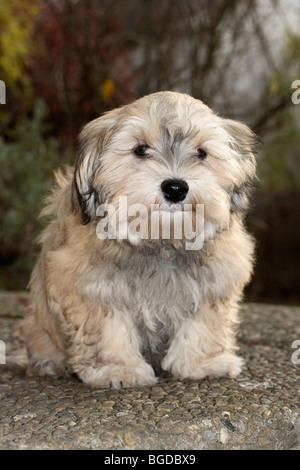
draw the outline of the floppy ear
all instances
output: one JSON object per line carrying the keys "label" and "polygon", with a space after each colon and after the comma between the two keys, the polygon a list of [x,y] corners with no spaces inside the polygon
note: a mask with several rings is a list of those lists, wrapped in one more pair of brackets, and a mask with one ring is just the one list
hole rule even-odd
{"label": "floppy ear", "polygon": [[89,123],[84,127],[79,136],[79,149],[75,165],[72,193],[72,207],[75,213],[79,206],[81,212],[82,224],[88,224],[91,220],[95,218],[97,206],[101,203],[101,188],[95,184],[96,175],[98,175],[101,164],[101,155],[105,146],[109,140],[113,132],[113,127],[116,121],[117,110],[113,110]]}
{"label": "floppy ear", "polygon": [[246,212],[249,206],[249,199],[251,195],[256,172],[256,162],[254,152],[258,141],[256,136],[248,126],[239,122],[227,119],[223,119],[223,126],[230,136],[230,146],[234,151],[235,157],[237,158],[241,171],[241,181],[231,191],[231,211],[243,214]]}

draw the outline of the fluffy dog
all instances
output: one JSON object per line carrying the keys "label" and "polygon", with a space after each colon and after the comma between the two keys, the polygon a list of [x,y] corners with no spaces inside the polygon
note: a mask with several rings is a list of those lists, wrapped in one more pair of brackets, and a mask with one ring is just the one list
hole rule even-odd
{"label": "fluffy dog", "polygon": [[[80,146],[75,169],[69,168],[57,173],[57,184],[42,214],[52,218],[41,237],[42,251],[30,281],[32,296],[32,315],[25,320],[23,330],[26,340],[31,373],[57,375],[67,372],[75,374],[85,383],[95,387],[126,387],[152,385],[157,381],[155,372],[162,369],[181,379],[198,379],[227,375],[234,377],[240,373],[243,361],[236,353],[235,331],[237,324],[238,303],[245,285],[250,279],[253,262],[253,241],[244,229],[243,220],[248,204],[249,186],[255,175],[254,134],[243,124],[219,117],[200,101],[182,93],[160,92],[142,98],[131,104],[109,112],[85,126],[80,135]],[[128,208],[138,203],[150,210],[155,205],[158,214],[181,213],[186,203],[195,216],[197,204],[204,206],[204,223],[195,236],[204,240],[200,249],[186,249],[184,233],[180,239],[136,235],[120,236],[97,236],[97,227],[104,214],[99,215],[98,208],[106,204],[115,209],[118,219],[115,229],[128,227],[133,219],[120,210],[119,197],[126,198]],[[113,216],[108,210],[107,220]]]}

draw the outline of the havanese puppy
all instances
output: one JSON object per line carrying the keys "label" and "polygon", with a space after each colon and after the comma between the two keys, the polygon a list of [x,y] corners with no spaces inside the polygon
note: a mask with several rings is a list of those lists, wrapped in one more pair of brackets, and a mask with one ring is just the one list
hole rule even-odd
{"label": "havanese puppy", "polygon": [[23,327],[28,352],[30,373],[44,375],[76,374],[83,382],[94,387],[110,387],[115,388],[154,385],[158,370],[168,371],[177,378],[198,380],[205,377],[238,376],[244,361],[236,355],[236,335],[238,307],[244,286],[250,279],[253,262],[253,241],[245,230],[243,221],[248,205],[249,188],[255,176],[254,135],[244,124],[219,117],[200,101],[184,94],[172,92],[160,92],[141,98],[133,103],[107,113],[85,126],[80,135],[80,147],[75,167],[57,173],[57,184],[42,214],[52,219],[40,238],[42,250],[30,281],[32,296],[32,315],[26,318]]}

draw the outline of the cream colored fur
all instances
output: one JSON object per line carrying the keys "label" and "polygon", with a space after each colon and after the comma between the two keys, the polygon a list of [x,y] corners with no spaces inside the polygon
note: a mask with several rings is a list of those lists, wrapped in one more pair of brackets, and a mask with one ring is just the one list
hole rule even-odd
{"label": "cream colored fur", "polygon": [[[30,364],[29,373],[56,375],[73,372],[84,382],[94,387],[125,387],[151,385],[157,381],[154,370],[165,369],[181,379],[188,378],[198,380],[206,376],[238,375],[244,362],[236,354],[235,332],[237,325],[238,303],[252,272],[253,242],[244,229],[243,217],[247,207],[248,186],[255,174],[255,162],[252,151],[254,141],[253,134],[245,125],[219,117],[200,101],[179,93],[163,92],[147,96],[129,105],[112,111],[88,124],[80,134],[80,147],[75,169],[68,168],[56,174],[57,184],[42,214],[51,218],[40,239],[42,250],[30,281],[33,314],[26,319],[23,326]],[[118,196],[126,196],[128,204],[141,203],[150,209],[151,204],[166,204],[160,186],[163,180],[172,178],[182,179],[188,183],[189,191],[184,203],[204,205],[204,246],[198,251],[185,250],[184,240],[101,240],[96,236],[97,209],[101,203],[111,204],[116,210],[122,223],[126,223],[126,214],[119,213]],[[139,145],[147,145],[149,150],[146,158],[138,158],[133,151]],[[208,156],[202,160],[196,155],[199,148],[205,148]],[[175,210],[181,210],[180,203]]]}

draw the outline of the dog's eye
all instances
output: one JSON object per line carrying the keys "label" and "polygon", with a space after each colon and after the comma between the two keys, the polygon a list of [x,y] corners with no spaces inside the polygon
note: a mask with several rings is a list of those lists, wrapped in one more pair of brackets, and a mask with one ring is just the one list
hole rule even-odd
{"label": "dog's eye", "polygon": [[139,145],[139,146],[135,148],[134,153],[137,156],[141,158],[148,156],[147,155],[147,151],[149,148],[149,146],[144,144],[145,145]]}
{"label": "dog's eye", "polygon": [[206,158],[207,154],[207,153],[204,149],[200,148],[198,149],[197,150],[197,156],[202,160],[204,160]]}

